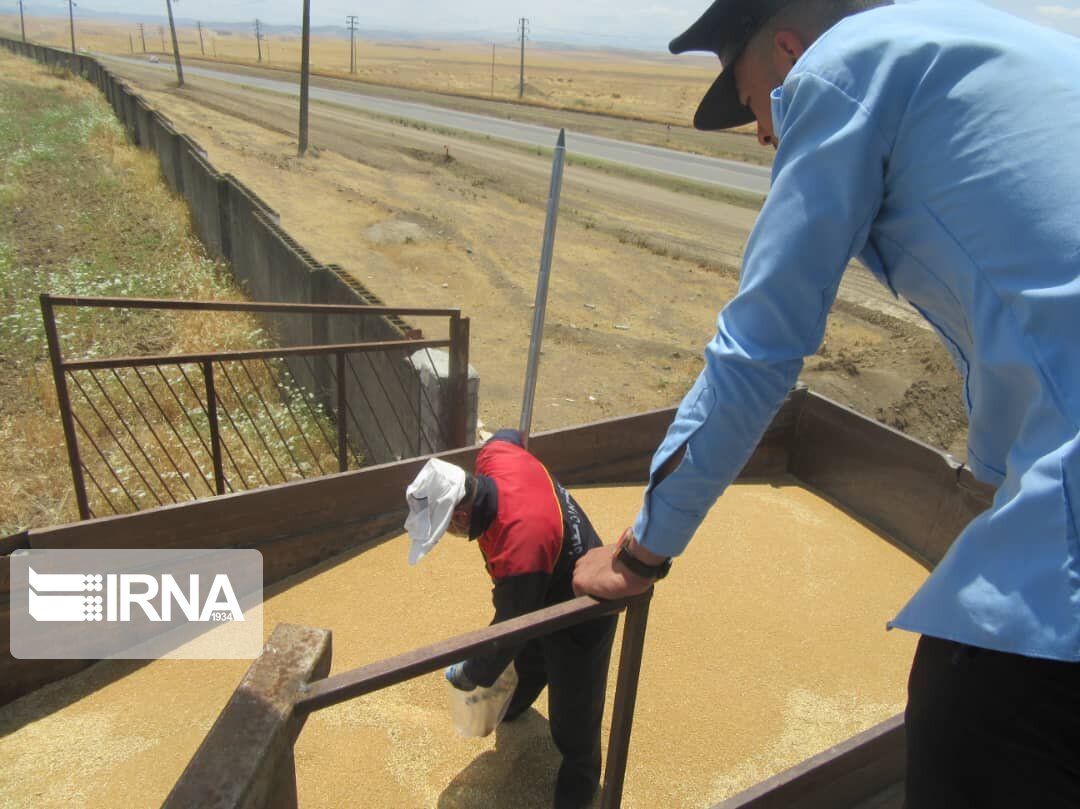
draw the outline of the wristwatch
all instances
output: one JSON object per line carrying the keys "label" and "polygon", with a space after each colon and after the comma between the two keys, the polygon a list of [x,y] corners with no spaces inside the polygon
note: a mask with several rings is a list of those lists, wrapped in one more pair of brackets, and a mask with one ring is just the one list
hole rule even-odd
{"label": "wristwatch", "polygon": [[650,565],[633,556],[629,550],[629,542],[624,540],[620,543],[616,558],[620,562],[633,573],[643,578],[659,580],[664,578],[670,570],[672,563],[671,557],[656,565]]}

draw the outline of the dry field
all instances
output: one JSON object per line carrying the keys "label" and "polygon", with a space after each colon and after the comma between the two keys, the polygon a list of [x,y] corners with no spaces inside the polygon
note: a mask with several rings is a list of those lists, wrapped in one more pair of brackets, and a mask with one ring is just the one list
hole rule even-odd
{"label": "dry field", "polygon": [[[397,43],[357,39],[356,73],[349,75],[349,40],[326,36],[312,38],[311,67],[316,75],[351,79],[365,84],[365,93],[384,87],[437,93],[453,99],[454,108],[468,109],[472,103],[515,102],[512,118],[528,121],[531,110],[557,109],[585,116],[571,125],[578,130],[762,164],[771,162],[771,150],[759,147],[747,128],[742,134],[699,133],[687,127],[697,100],[715,79],[715,61],[700,55],[672,56],[666,53],[588,50],[559,51],[528,45],[526,54],[524,98],[519,98],[520,54],[517,46],[496,45],[493,72],[491,43],[441,42]],[[185,61],[193,59],[296,72],[300,63],[300,37],[286,38],[270,33],[263,44],[260,63],[254,35],[218,31],[204,26],[202,48],[196,28],[178,28],[181,55]],[[137,25],[76,20],[76,46],[98,53],[144,56]],[[70,33],[66,18],[27,18],[27,39],[62,49],[70,49]],[[168,29],[163,38],[156,25],[145,25],[146,54],[157,54],[164,63],[172,59]],[[0,30],[18,38],[19,18],[0,15]],[[652,121],[652,127],[634,125]]]}
{"label": "dry field", "polygon": [[[527,44],[525,74],[525,99],[528,103],[680,124],[686,123],[686,112],[714,78],[713,61],[703,57],[676,57],[665,54],[616,53],[600,50],[553,51]],[[519,99],[520,53],[515,43],[504,41],[494,45],[494,71],[492,43],[424,42],[398,43],[366,40],[360,32],[354,78],[365,82],[501,100]],[[180,26],[177,31],[181,55],[186,58],[202,57],[245,64],[299,70],[301,44],[299,35],[264,34],[259,62],[259,48],[252,30],[245,33],[219,30],[204,25],[201,47],[198,29]],[[144,53],[137,25],[76,20],[76,45],[97,52],[117,54]],[[349,76],[351,46],[343,29],[341,38],[313,36],[311,62],[312,70],[326,75]],[[71,47],[67,19],[29,18],[26,32],[29,39],[60,48]],[[171,59],[171,43],[167,26],[162,37],[159,26],[146,24],[146,51]],[[18,32],[18,17],[0,17],[0,30]]]}

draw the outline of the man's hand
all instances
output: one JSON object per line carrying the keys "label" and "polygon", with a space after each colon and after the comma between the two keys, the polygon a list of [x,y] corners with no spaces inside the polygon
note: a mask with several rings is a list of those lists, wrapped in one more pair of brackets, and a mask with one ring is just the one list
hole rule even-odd
{"label": "man's hand", "polygon": [[466,691],[471,691],[476,688],[476,684],[471,681],[464,672],[464,662],[459,662],[448,667],[445,672],[445,677],[449,683],[459,690]]}
{"label": "man's hand", "polygon": [[[575,595],[591,595],[598,598],[611,599],[636,595],[646,591],[652,586],[655,580],[636,575],[616,560],[616,556],[623,541],[632,541],[632,535],[628,538],[629,528],[615,545],[593,548],[577,560],[573,575],[573,588]],[[659,563],[664,557],[655,557],[641,549],[637,552],[652,557],[644,561]]]}

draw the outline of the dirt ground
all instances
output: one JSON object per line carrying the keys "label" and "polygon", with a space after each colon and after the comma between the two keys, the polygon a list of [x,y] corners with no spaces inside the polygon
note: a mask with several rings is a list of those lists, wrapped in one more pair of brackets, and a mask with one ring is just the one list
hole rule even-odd
{"label": "dirt ground", "polygon": [[[112,67],[205,149],[213,165],[238,177],[280,214],[283,226],[321,262],[340,264],[392,306],[458,306],[471,320],[471,363],[480,374],[480,418],[487,431],[518,423],[551,166],[550,158],[484,140],[410,127],[324,104],[312,104],[309,156],[296,157],[295,101],[196,77],[178,90],[167,74],[128,62]],[[702,348],[715,331],[715,315],[736,290],[740,254],[757,212],[572,164],[565,169],[533,429],[543,430],[674,405],[700,370]],[[863,269],[853,266],[846,277],[820,353],[809,359],[801,379],[813,389],[964,459],[966,431],[957,375],[938,340],[905,305],[892,299]]]}

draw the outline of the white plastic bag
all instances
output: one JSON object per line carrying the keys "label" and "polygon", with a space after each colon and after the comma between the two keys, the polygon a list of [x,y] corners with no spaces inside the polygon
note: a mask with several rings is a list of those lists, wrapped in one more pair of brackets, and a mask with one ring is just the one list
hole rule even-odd
{"label": "white plastic bag", "polygon": [[453,724],[457,732],[463,737],[483,737],[489,735],[502,720],[505,715],[518,681],[515,667],[512,661],[500,675],[492,686],[488,688],[477,686],[473,691],[463,691],[456,688],[448,682],[450,711]]}

